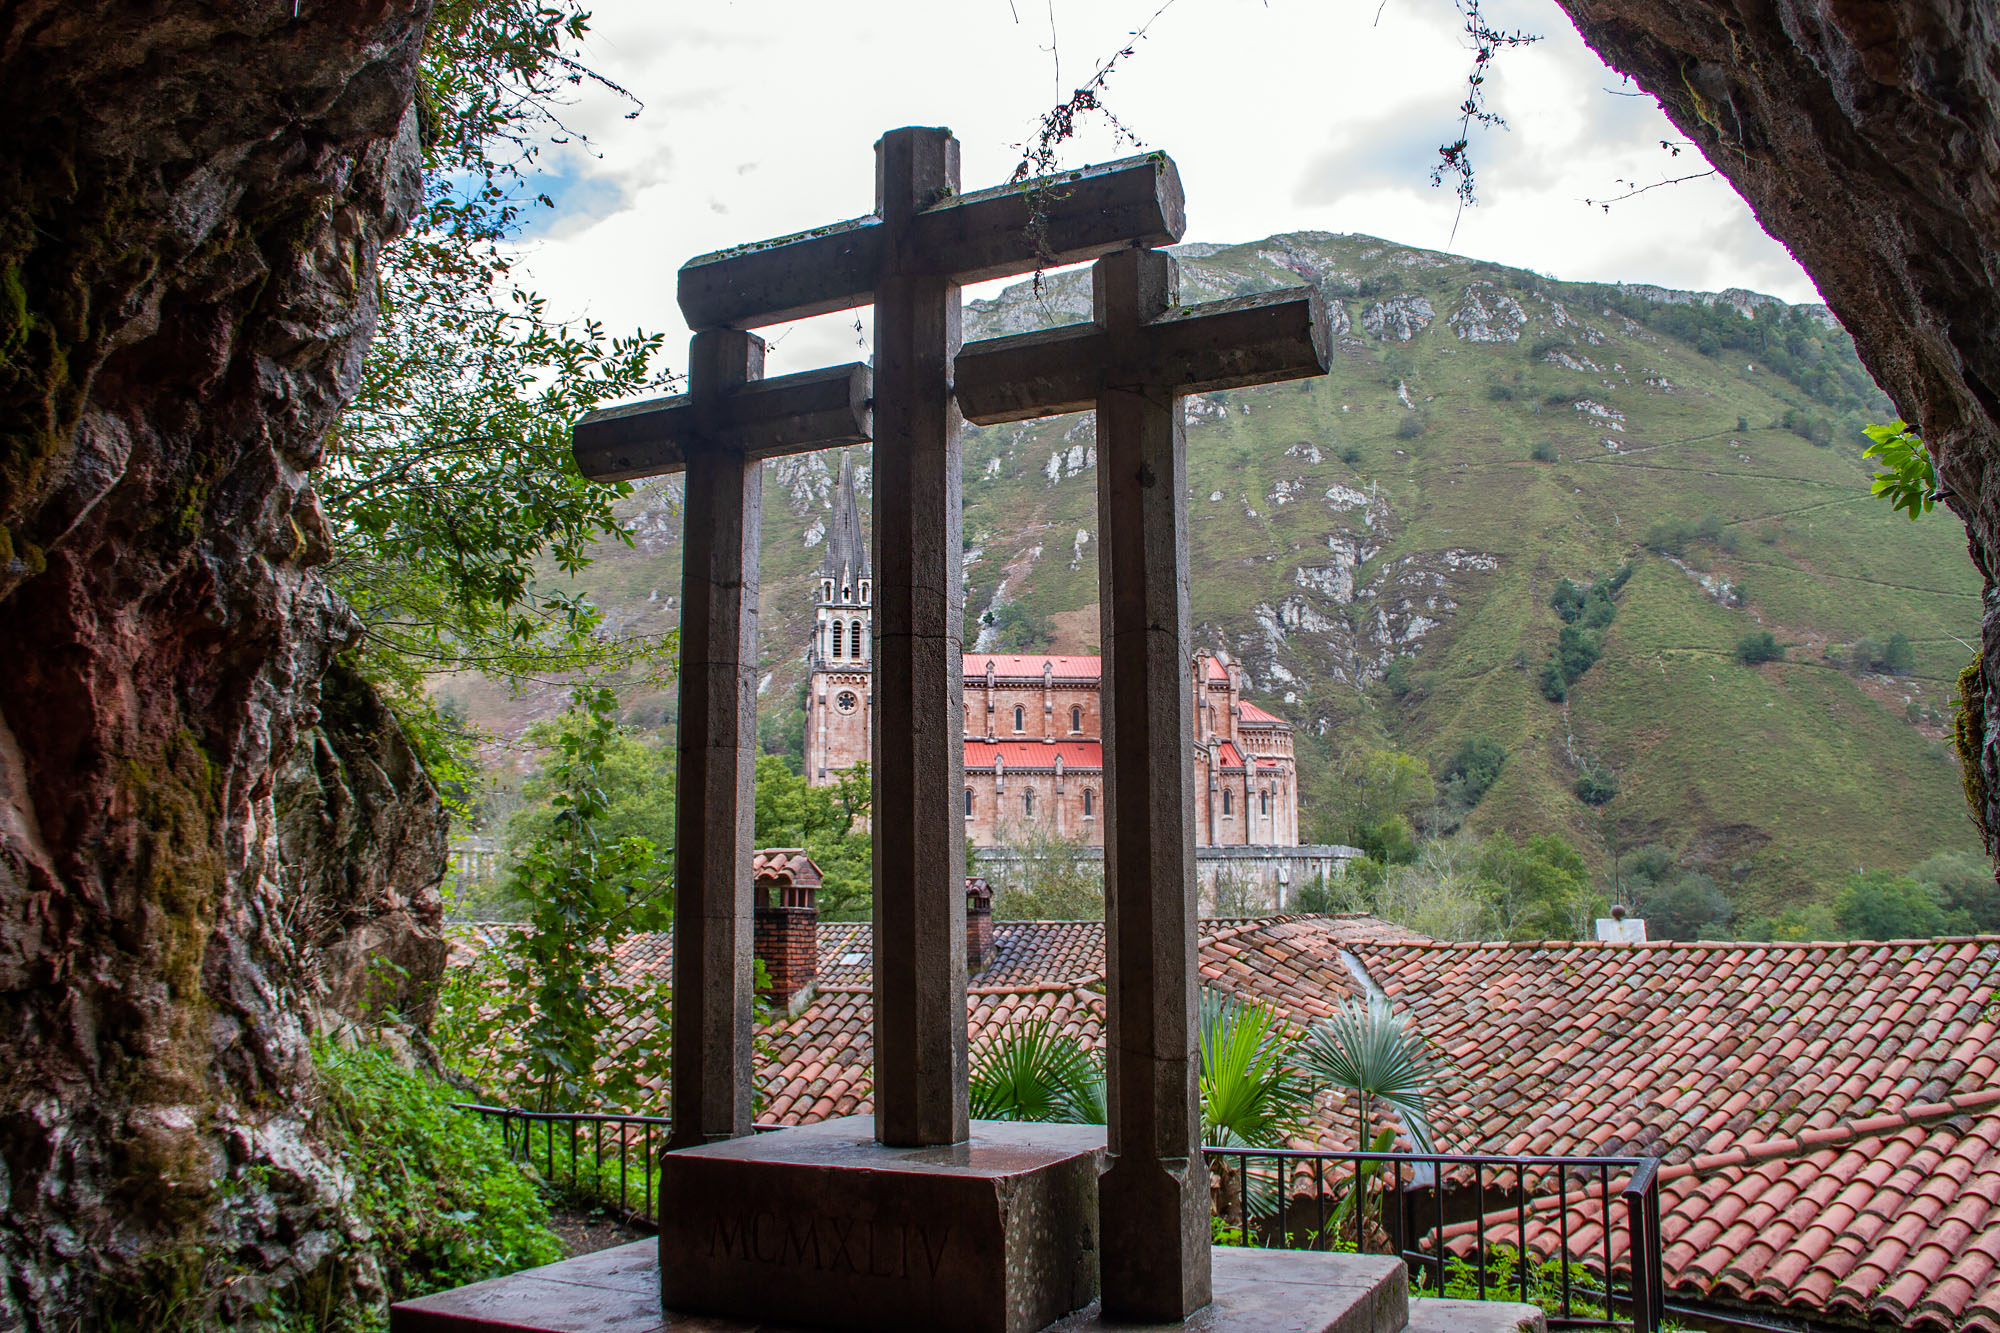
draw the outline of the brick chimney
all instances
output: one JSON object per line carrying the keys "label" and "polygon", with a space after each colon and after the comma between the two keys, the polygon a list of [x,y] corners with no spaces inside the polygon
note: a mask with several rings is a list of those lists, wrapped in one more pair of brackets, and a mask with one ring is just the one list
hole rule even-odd
{"label": "brick chimney", "polygon": [[770,983],[760,992],[787,1009],[816,980],[817,920],[816,894],[822,882],[821,870],[800,848],[761,850],[753,854],[753,955],[765,965]]}
{"label": "brick chimney", "polygon": [[967,877],[965,883],[967,898],[966,926],[967,938],[967,970],[969,976],[977,976],[989,968],[995,960],[995,948],[992,909],[993,889],[985,878]]}

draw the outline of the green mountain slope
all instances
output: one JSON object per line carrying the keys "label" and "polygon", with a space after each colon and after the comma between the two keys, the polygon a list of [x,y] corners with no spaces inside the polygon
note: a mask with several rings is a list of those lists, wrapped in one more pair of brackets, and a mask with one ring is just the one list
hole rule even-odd
{"label": "green mountain slope", "polygon": [[[1857,424],[1890,415],[1825,311],[1732,291],[1717,297],[1571,284],[1364,237],[1301,234],[1230,247],[1182,246],[1185,302],[1311,281],[1329,298],[1339,345],[1329,377],[1189,400],[1192,597],[1197,643],[1220,645],[1248,667],[1267,705],[1300,726],[1307,798],[1326,808],[1329,758],[1348,742],[1387,743],[1441,762],[1469,735],[1494,737],[1513,757],[1468,822],[1475,830],[1563,831],[1599,866],[1619,850],[1659,841],[1717,878],[1752,912],[1831,893],[1857,865],[1903,867],[1943,848],[1976,848],[1940,722],[1978,629],[1978,581],[1948,513],[1911,525],[1868,497]],[[965,443],[967,622],[1049,619],[1058,651],[1096,650],[1095,454],[1089,417],[968,430]],[[782,748],[793,714],[833,468],[818,456],[772,465],[765,482],[763,714],[767,743]],[[671,485],[639,509],[640,545],[608,550],[584,581],[618,622],[648,630],[672,624],[680,547]],[[1553,703],[1537,684],[1562,624],[1548,602],[1560,580],[1598,580],[1632,565],[1598,661]],[[1088,317],[1088,273],[1063,273],[968,308],[968,339]],[[1913,663],[1897,677],[1842,669],[1860,639],[1882,644],[1906,635]],[[1786,660],[1747,668],[1733,657],[1739,638],[1764,629],[1788,646]],[[1619,795],[1596,809],[1572,791],[1585,766],[1609,767]],[[634,717],[649,724],[671,714],[670,694],[637,700]],[[485,717],[520,720],[490,693],[464,683]]]}

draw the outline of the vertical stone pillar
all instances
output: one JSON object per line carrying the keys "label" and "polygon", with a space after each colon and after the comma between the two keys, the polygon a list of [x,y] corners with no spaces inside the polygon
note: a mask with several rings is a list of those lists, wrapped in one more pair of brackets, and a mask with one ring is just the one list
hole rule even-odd
{"label": "vertical stone pillar", "polygon": [[[673,1125],[669,1145],[677,1148],[749,1134],[751,1127],[751,886],[761,467],[737,453],[698,442],[687,449],[677,806],[673,1035]],[[704,331],[692,336],[688,385],[697,413],[714,412],[716,398],[729,387],[762,378],[764,342],[740,331]]]}
{"label": "vertical stone pillar", "polygon": [[912,222],[916,213],[958,191],[958,143],[945,129],[909,128],[887,133],[877,145],[877,191],[890,269],[875,287],[875,708],[873,714],[875,1113],[877,1138],[886,1145],[915,1147],[958,1143],[967,1135],[962,779],[960,423],[949,379],[961,338],[960,288],[953,279],[920,273]]}
{"label": "vertical stone pillar", "polygon": [[1110,1165],[1100,1181],[1103,1310],[1108,1319],[1177,1322],[1211,1300],[1208,1176],[1201,1156],[1195,971],[1196,899],[1191,739],[1190,663],[1185,438],[1179,402],[1172,390],[1145,386],[1143,325],[1176,303],[1176,274],[1167,255],[1129,249],[1098,261],[1094,274],[1096,320],[1108,330],[1111,370],[1097,404],[1100,601],[1104,652],[1105,856],[1107,891],[1107,1027]]}

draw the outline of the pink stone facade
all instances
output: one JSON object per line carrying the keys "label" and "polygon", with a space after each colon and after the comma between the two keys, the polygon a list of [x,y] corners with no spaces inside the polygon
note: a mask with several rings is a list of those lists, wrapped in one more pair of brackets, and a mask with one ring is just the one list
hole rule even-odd
{"label": "pink stone facade", "polygon": [[[967,654],[962,661],[966,839],[975,847],[1000,847],[1032,834],[1053,835],[1094,847],[1103,846],[1102,662],[1100,657],[1038,654]],[[1194,660],[1191,681],[1197,847],[1299,846],[1297,779],[1292,726],[1247,700],[1248,674],[1218,654],[1202,652]],[[814,636],[808,654],[809,677],[805,734],[805,774],[814,785],[831,785],[843,771],[870,758],[872,707],[872,580],[848,463],[843,461],[815,597]]]}

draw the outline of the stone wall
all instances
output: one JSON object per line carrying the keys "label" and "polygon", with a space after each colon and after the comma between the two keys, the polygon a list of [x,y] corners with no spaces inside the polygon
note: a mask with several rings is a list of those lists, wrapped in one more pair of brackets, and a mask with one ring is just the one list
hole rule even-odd
{"label": "stone wall", "polygon": [[[1348,862],[1365,855],[1360,849],[1341,845],[1299,845],[1295,846],[1199,847],[1196,853],[1197,894],[1202,915],[1216,915],[1219,898],[1242,900],[1223,903],[1229,915],[1257,915],[1290,911],[1299,891],[1322,875],[1330,880],[1344,875]],[[978,872],[999,892],[1020,882],[1027,855],[1008,847],[978,849]],[[1104,851],[1100,845],[1076,849],[1076,859],[1101,867]]]}
{"label": "stone wall", "polygon": [[[311,1280],[365,1293],[372,1279],[342,1216],[343,1178],[316,1148],[309,1124],[311,1019],[323,995],[339,1003],[355,958],[381,944],[422,970],[424,916],[420,887],[440,846],[434,803],[380,719],[350,692],[327,715],[309,762],[315,783],[350,800],[317,840],[332,859],[375,845],[394,862],[347,881],[323,874],[313,896],[287,891],[278,863],[277,771],[302,731],[321,723],[318,683],[353,622],[310,571],[329,554],[329,534],[309,480],[330,425],[355,384],[373,322],[376,254],[418,199],[420,163],[411,101],[425,2],[134,6],[76,0],[21,0],[0,24],[0,583],[0,1030],[0,1328],[54,1329],[137,1322],[183,1296],[243,1308],[275,1289]],[[365,807],[393,792],[395,830]]]}

